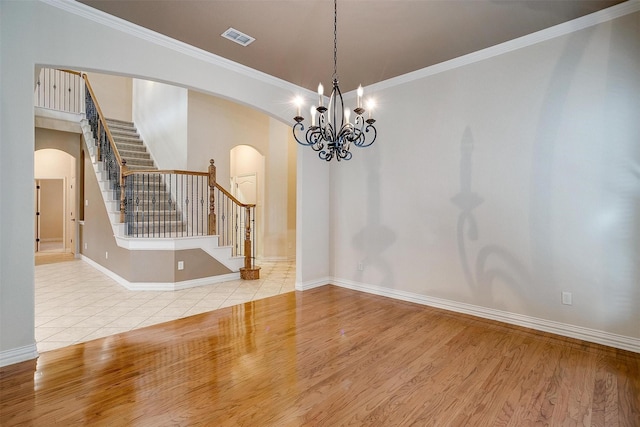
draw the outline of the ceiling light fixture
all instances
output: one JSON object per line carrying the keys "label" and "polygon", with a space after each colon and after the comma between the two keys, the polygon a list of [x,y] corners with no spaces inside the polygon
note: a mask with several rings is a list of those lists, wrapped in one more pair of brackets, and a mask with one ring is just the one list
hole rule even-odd
{"label": "ceiling light fixture", "polygon": [[[376,121],[370,116],[374,104],[370,101],[367,106],[369,112],[366,120],[362,117],[366,110],[363,107],[363,90],[361,84],[357,90],[356,108],[352,111],[356,114],[353,123],[349,122],[350,114],[349,109],[345,109],[342,95],[338,85],[337,66],[337,0],[334,0],[334,62],[333,87],[327,108],[323,105],[324,97],[322,84],[318,85],[319,107],[311,106],[310,110],[311,118],[311,124],[306,132],[301,114],[302,101],[299,97],[296,101],[297,107],[297,114],[294,118],[293,133],[294,137],[298,143],[304,146],[309,146],[315,151],[319,152],[319,157],[324,160],[329,161],[335,158],[339,160],[349,160],[353,157],[350,150],[352,145],[359,147],[367,147],[373,144],[377,136],[377,130],[373,125]],[[318,121],[316,126],[316,113],[318,117]]]}

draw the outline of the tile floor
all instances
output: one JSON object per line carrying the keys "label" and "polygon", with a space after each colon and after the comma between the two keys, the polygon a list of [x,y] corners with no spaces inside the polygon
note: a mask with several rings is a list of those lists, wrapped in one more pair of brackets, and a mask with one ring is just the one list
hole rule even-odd
{"label": "tile floor", "polygon": [[250,281],[239,280],[175,291],[129,291],[110,278],[81,260],[49,263],[41,257],[35,268],[35,334],[38,352],[42,352],[139,328],[279,294],[294,291],[295,279],[295,262],[260,262],[260,280]]}

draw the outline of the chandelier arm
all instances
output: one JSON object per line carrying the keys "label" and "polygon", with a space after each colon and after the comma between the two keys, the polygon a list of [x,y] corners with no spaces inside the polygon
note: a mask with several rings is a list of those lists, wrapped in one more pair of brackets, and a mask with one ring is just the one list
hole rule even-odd
{"label": "chandelier arm", "polygon": [[306,131],[304,139],[299,138],[299,134],[301,134],[304,130],[304,125],[300,122],[293,125],[293,135],[295,140],[301,145],[305,146],[309,146],[316,151],[318,151],[324,148],[324,140],[321,133],[319,128],[315,126],[312,126]]}
{"label": "chandelier arm", "polygon": [[[377,129],[372,124],[368,124],[365,128],[364,133],[362,133],[363,137],[361,143],[359,140],[355,145],[361,148],[365,148],[371,146],[375,141],[377,137]],[[367,143],[367,138],[368,140],[366,133],[370,137],[370,141],[368,142]],[[368,133],[371,132],[370,134]]]}

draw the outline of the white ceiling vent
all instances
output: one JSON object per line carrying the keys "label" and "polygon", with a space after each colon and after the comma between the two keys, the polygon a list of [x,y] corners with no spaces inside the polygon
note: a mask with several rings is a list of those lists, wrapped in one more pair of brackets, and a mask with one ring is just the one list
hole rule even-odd
{"label": "white ceiling vent", "polygon": [[256,39],[235,29],[230,27],[230,28],[220,35],[243,46],[247,46]]}

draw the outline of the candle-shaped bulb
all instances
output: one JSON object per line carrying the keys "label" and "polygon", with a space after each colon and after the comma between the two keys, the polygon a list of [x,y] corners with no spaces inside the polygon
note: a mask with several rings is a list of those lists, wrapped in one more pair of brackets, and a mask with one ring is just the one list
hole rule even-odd
{"label": "candle-shaped bulb", "polygon": [[317,111],[315,106],[313,104],[310,108],[310,112],[312,120],[311,126],[315,126],[315,120]]}
{"label": "candle-shaped bulb", "polygon": [[375,106],[375,102],[373,100],[369,99],[367,103],[368,117],[370,120],[372,116],[372,111]]}
{"label": "candle-shaped bulb", "polygon": [[362,107],[362,103],[363,89],[361,85],[360,84],[357,90],[357,106],[358,108]]}
{"label": "candle-shaped bulb", "polygon": [[301,107],[303,103],[302,98],[300,97],[296,97],[294,101],[295,104],[297,108],[297,116],[301,116]]}
{"label": "candle-shaped bulb", "polygon": [[349,123],[350,117],[350,111],[349,109],[345,109],[344,114],[346,124],[347,123]]}
{"label": "candle-shaped bulb", "polygon": [[318,87],[319,102],[319,106],[323,106],[323,97],[324,89],[322,83],[320,83]]}

